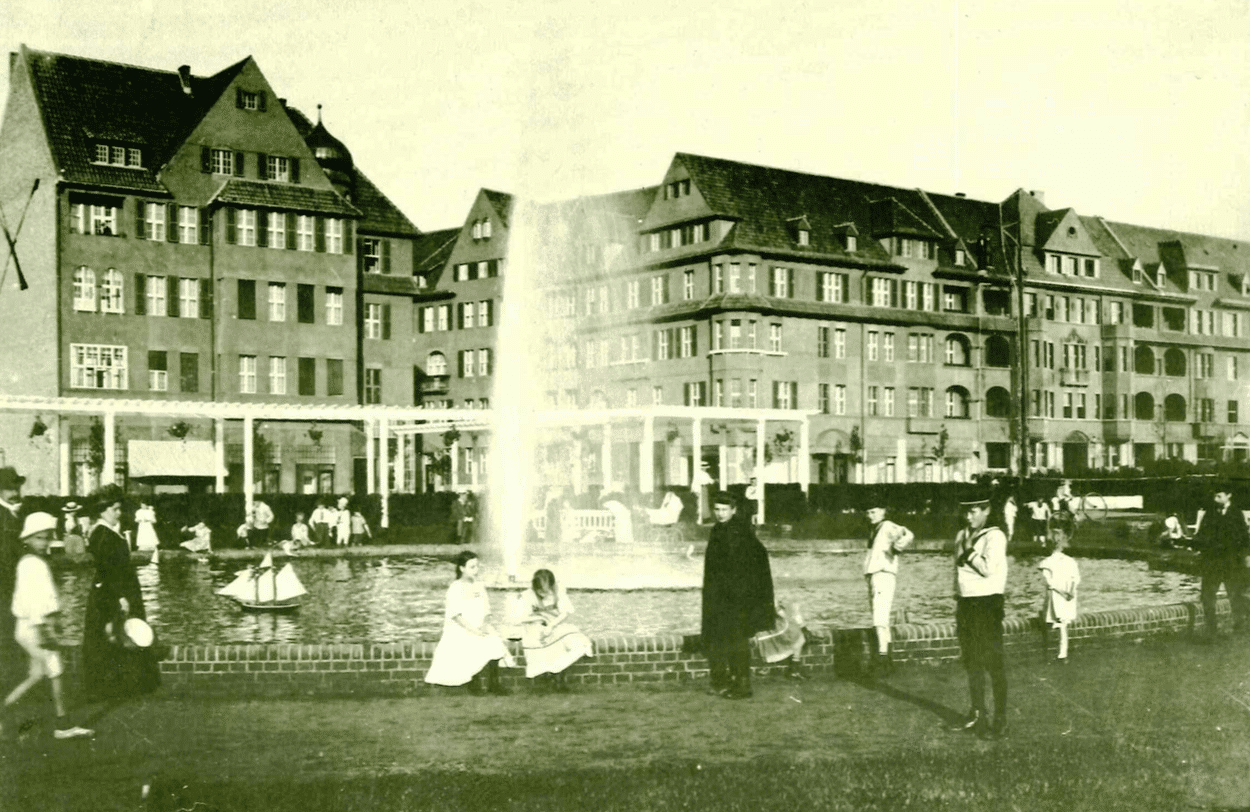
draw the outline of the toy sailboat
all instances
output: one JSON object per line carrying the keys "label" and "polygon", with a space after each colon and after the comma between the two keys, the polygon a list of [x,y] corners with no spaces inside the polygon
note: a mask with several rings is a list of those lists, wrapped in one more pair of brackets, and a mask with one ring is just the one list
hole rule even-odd
{"label": "toy sailboat", "polygon": [[236,573],[236,579],[216,593],[236,601],[244,609],[260,611],[290,611],[300,608],[300,597],[308,593],[289,562],[279,570],[274,566],[271,554],[266,554],[259,567],[249,567]]}

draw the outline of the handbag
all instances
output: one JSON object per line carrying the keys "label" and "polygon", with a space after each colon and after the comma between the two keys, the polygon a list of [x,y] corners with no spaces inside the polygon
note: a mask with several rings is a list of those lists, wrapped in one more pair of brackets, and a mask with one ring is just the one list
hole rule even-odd
{"label": "handbag", "polygon": [[756,633],[753,639],[762,658],[768,663],[778,662],[800,654],[806,639],[802,626],[791,622],[788,616],[779,612],[777,618],[778,622],[773,630]]}

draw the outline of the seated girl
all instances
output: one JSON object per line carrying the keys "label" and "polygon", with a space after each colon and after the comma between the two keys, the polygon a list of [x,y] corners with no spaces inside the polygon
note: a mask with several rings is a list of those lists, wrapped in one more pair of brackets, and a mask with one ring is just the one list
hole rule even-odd
{"label": "seated girl", "polygon": [[504,695],[510,692],[500,683],[499,667],[501,662],[508,668],[514,664],[506,645],[491,621],[489,599],[485,586],[477,580],[481,568],[476,553],[465,550],[455,558],[456,579],[447,590],[444,629],[433,655],[431,665],[425,677],[427,683],[446,686],[468,685],[470,693],[479,694],[484,692],[479,678],[485,673],[486,682],[485,691],[493,694]]}
{"label": "seated girl", "polygon": [[531,679],[550,674],[555,691],[564,692],[568,690],[564,672],[571,665],[584,656],[593,656],[593,646],[589,638],[567,620],[574,610],[564,590],[558,587],[553,573],[545,568],[534,572],[530,588],[521,597],[523,609],[527,613],[520,618],[523,630],[522,641],[526,665],[526,677]]}

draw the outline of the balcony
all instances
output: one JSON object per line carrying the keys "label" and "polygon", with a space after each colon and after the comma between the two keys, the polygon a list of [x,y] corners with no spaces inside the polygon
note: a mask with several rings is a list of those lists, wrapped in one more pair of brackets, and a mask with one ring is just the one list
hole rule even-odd
{"label": "balcony", "polygon": [[940,433],[942,426],[942,419],[933,417],[907,417],[907,433],[912,434],[930,434],[935,435]]}
{"label": "balcony", "polygon": [[432,395],[447,394],[449,390],[450,375],[431,375],[422,379],[420,383],[420,390],[422,395]]}
{"label": "balcony", "polygon": [[1110,339],[1130,339],[1133,335],[1133,325],[1130,323],[1109,323],[1101,325],[1101,338],[1105,340]]}
{"label": "balcony", "polygon": [[1060,385],[1065,386],[1089,386],[1089,371],[1085,369],[1060,368]]}

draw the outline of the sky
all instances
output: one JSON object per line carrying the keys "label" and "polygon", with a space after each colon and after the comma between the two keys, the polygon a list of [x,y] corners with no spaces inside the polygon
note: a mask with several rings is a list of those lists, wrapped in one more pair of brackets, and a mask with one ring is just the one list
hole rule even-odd
{"label": "sky", "polygon": [[483,186],[543,202],[658,184],[677,151],[815,173],[999,201],[1018,188],[1042,191],[1047,205],[1120,221],[1250,240],[1250,1],[999,0],[718,2],[479,0],[347,3],[342,0],[259,0],[182,4],[144,0],[80,2],[0,0],[4,50],[28,47],[170,70],[187,63],[197,75],[210,75],[251,54],[280,97],[312,117],[321,103],[327,128],[348,145],[357,163],[422,230],[459,226]]}

